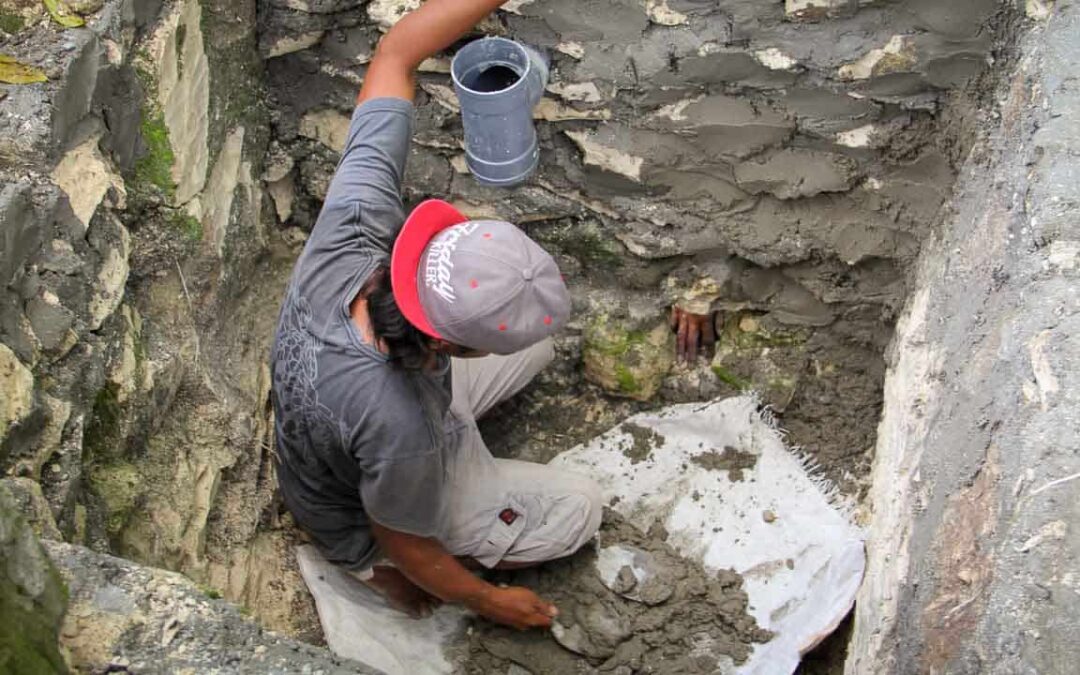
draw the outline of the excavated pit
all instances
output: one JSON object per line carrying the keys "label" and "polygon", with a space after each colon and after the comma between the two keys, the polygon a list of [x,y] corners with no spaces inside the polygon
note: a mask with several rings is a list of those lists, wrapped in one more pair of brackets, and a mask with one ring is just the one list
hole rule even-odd
{"label": "excavated pit", "polygon": [[[480,420],[482,433],[495,455],[545,462],[640,410],[757,390],[796,446],[844,494],[856,501],[866,494],[885,377],[884,353],[906,293],[906,274],[950,187],[963,135],[940,105],[973,74],[961,53],[992,48],[982,31],[949,19],[950,45],[894,39],[906,21],[934,31],[923,8],[885,7],[807,25],[765,9],[732,8],[735,23],[695,10],[668,20],[629,4],[608,16],[592,5],[556,2],[524,6],[487,28],[547,47],[553,58],[553,82],[536,115],[543,154],[537,177],[509,193],[478,186],[467,174],[459,145],[460,123],[446,73],[449,55],[427,63],[418,78],[417,119],[406,187],[408,206],[430,197],[447,198],[473,218],[498,217],[516,222],[557,257],[574,297],[576,317],[557,345],[558,359],[530,387]],[[712,672],[686,655],[694,640],[746,611],[702,618],[716,607],[700,597],[684,597],[658,608],[642,607],[601,586],[587,552],[569,561],[501,578],[546,592],[570,617],[603,608],[592,620],[617,632],[568,651],[549,636],[526,636],[474,622],[467,653],[455,655],[462,673],[505,672],[512,663],[531,672]],[[379,34],[374,26],[345,15],[319,14],[320,43],[268,59],[267,72],[276,132],[270,157],[287,156],[288,199],[289,223],[304,230],[314,221],[345,128],[356,81],[343,76],[369,57]],[[694,312],[717,312],[719,332],[715,354],[690,365],[676,364],[666,312],[673,301]],[[809,656],[804,672],[840,672],[851,625],[847,624]],[[745,42],[785,39],[784,49],[805,54],[810,33],[817,53],[806,61],[770,63],[773,54],[744,49]],[[751,630],[723,636],[715,652],[740,663],[749,644],[767,638]],[[269,2],[262,5],[263,45],[274,44],[274,25],[301,16]],[[748,458],[721,447],[703,461],[737,479]],[[709,598],[738,588],[737,576],[710,578],[697,569],[692,574]],[[643,435],[624,451],[634,462],[662,450]],[[659,614],[676,618],[682,612],[697,619],[675,620],[669,632],[644,627]],[[367,14],[386,28],[383,3],[372,3]],[[605,527],[641,544],[641,535],[609,522]],[[580,11],[602,21],[603,28],[581,27]],[[633,44],[620,71],[613,50]]]}
{"label": "excavated pit", "polygon": [[[529,183],[509,191],[482,187],[468,175],[460,145],[461,125],[448,74],[450,52],[421,64],[405,194],[409,207],[428,197],[446,198],[471,217],[514,221],[555,255],[574,298],[574,319],[557,341],[557,360],[517,397],[497,407],[479,424],[494,455],[545,462],[639,411],[755,390],[796,445],[844,495],[857,502],[867,495],[886,376],[886,351],[909,293],[921,248],[948,214],[941,212],[980,121],[975,114],[993,83],[984,65],[1003,59],[1014,16],[995,1],[751,2],[525,0],[490,17],[476,33],[512,36],[549,52],[553,78],[535,113],[542,163]],[[46,66],[50,84],[0,90],[1,211],[11,234],[0,265],[7,284],[0,294],[1,373],[13,394],[1,428],[3,467],[37,533],[183,574],[239,605],[270,629],[319,642],[318,621],[290,551],[301,538],[274,494],[266,354],[286,278],[318,213],[344,144],[355,95],[379,37],[416,3],[393,0],[110,0],[87,3],[91,28],[61,34],[34,2],[3,6],[4,53]],[[686,655],[693,635],[706,635],[737,663],[751,642],[767,639],[748,622],[737,575],[709,576],[680,562],[669,601],[654,607],[631,601],[600,585],[586,554],[511,578],[549,593],[571,618],[603,606],[620,637],[586,635],[590,655],[573,657],[546,635],[519,636],[478,622],[459,661],[466,672],[503,672],[511,661],[534,672],[662,672],[674,657],[688,673],[701,665]],[[671,304],[719,317],[716,352],[692,365],[677,364],[668,317]],[[804,663],[804,672],[839,672],[850,627],[843,627]],[[650,535],[609,520],[604,534],[671,558]],[[725,447],[701,460],[735,477],[748,459]],[[642,432],[623,452],[639,462],[664,448]]]}

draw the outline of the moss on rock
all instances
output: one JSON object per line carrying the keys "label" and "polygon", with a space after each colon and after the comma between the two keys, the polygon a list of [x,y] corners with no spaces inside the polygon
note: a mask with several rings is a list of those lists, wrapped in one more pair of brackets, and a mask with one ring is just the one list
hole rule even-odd
{"label": "moss on rock", "polygon": [[157,101],[158,84],[148,65],[151,61],[149,54],[139,53],[139,59],[143,65],[135,65],[135,71],[143,90],[143,99],[140,106],[140,131],[144,152],[136,161],[129,174],[125,178],[129,194],[136,200],[145,199],[157,192],[167,201],[171,202],[175,195],[176,185],[171,172],[176,161],[163,111]]}
{"label": "moss on rock", "polygon": [[122,437],[123,408],[119,401],[117,385],[110,383],[98,390],[90,418],[84,429],[82,446],[87,459],[100,460],[118,456]]}
{"label": "moss on rock", "polygon": [[197,242],[203,239],[204,230],[201,221],[189,214],[178,211],[174,211],[169,218],[171,224],[178,232],[182,233],[185,237],[193,242]]}
{"label": "moss on rock", "polygon": [[648,330],[629,328],[622,322],[603,315],[593,320],[585,329],[583,352],[586,377],[611,393],[643,401],[652,398],[658,390],[664,377],[672,365],[674,356],[674,338],[666,323],[661,323]]}
{"label": "moss on rock", "polygon": [[718,337],[711,369],[719,380],[736,392],[754,389],[760,392],[766,402],[778,411],[783,411],[792,400],[807,363],[804,345],[808,337],[806,330],[773,328],[765,327],[755,315],[748,313],[728,317]]}
{"label": "moss on rock", "polygon": [[67,673],[67,668],[58,646],[60,625],[67,605],[67,590],[31,529],[19,514],[12,496],[5,486],[0,485],[0,616],[5,627],[0,632],[0,673]]}
{"label": "moss on rock", "polygon": [[141,132],[146,152],[135,164],[129,185],[131,189],[137,192],[146,192],[150,186],[157,188],[166,198],[171,200],[175,193],[176,186],[172,176],[172,169],[175,159],[162,113],[150,108],[149,104],[144,104],[142,112]]}
{"label": "moss on rock", "polygon": [[0,32],[10,34],[14,34],[20,31],[25,25],[25,19],[21,16],[17,14],[7,13],[0,10]]}
{"label": "moss on rock", "polygon": [[605,236],[598,223],[590,220],[578,221],[564,219],[551,226],[540,228],[531,233],[537,241],[550,250],[560,252],[577,260],[584,270],[593,272],[614,270],[622,266],[625,253],[618,241],[609,236]]}
{"label": "moss on rock", "polygon": [[89,472],[89,481],[91,488],[104,504],[106,511],[106,530],[111,539],[117,538],[122,532],[144,488],[145,480],[141,475],[138,467],[131,463],[121,461],[109,464],[92,467]]}

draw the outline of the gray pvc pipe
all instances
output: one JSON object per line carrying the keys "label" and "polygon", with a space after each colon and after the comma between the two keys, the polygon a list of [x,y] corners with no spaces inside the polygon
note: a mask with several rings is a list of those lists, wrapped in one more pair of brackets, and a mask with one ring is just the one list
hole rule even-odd
{"label": "gray pvc pipe", "polygon": [[[460,103],[465,139],[466,162],[474,177],[484,185],[510,186],[523,182],[536,168],[540,156],[531,112],[543,94],[548,78],[548,63],[537,51],[509,39],[490,37],[473,41],[461,49],[452,60],[451,72],[454,88]],[[504,88],[492,92],[490,78],[485,82],[484,72],[499,65],[517,75],[517,80]]]}

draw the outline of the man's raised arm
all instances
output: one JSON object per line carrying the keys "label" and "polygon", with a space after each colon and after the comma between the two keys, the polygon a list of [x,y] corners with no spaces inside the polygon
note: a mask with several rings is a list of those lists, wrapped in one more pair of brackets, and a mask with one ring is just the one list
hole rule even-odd
{"label": "man's raised arm", "polygon": [[414,97],[416,68],[425,59],[445,49],[470,30],[482,19],[501,5],[506,0],[428,0],[418,9],[408,14],[392,27],[380,41],[367,71],[357,102],[382,97],[395,97],[412,101]]}

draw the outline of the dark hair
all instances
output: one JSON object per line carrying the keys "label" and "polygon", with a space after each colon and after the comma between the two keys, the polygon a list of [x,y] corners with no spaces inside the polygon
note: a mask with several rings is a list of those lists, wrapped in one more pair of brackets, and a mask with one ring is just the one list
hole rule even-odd
{"label": "dark hair", "polygon": [[417,371],[423,368],[429,353],[428,338],[405,319],[393,296],[389,275],[386,269],[381,267],[376,270],[365,284],[361,292],[366,296],[368,313],[376,338],[384,341],[388,348],[392,364],[405,370]]}

